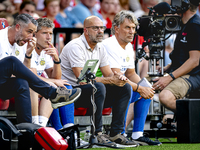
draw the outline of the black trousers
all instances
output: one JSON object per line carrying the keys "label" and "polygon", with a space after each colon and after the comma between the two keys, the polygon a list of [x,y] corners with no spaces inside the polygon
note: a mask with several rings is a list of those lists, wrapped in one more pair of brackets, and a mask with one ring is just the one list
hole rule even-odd
{"label": "black trousers", "polygon": [[[15,108],[17,116],[17,121],[18,123],[27,122],[32,123],[31,104],[29,87],[46,98],[55,98],[56,94],[56,89],[52,87],[47,83],[38,78],[34,73],[33,73],[23,64],[15,57],[14,56],[10,56],[0,60],[0,97],[4,100],[14,97],[15,99]],[[16,76],[17,77],[11,77],[12,74]]]}
{"label": "black trousers", "polygon": [[[97,89],[97,91],[95,94],[95,103],[97,107],[97,109],[95,115],[95,129],[96,127],[95,133],[101,132],[102,130],[102,112],[103,108],[113,107],[112,108],[112,119],[110,135],[113,136],[123,131],[125,115],[126,111],[131,95],[131,87],[128,83],[121,87],[116,86],[112,85],[105,85],[102,83],[97,82],[95,85]],[[78,108],[78,107],[89,108],[89,110],[92,114],[93,107],[91,103],[91,98],[93,87],[89,84],[85,85],[81,85],[79,86],[82,90],[82,92],[80,97],[78,101],[75,102],[75,107]]]}

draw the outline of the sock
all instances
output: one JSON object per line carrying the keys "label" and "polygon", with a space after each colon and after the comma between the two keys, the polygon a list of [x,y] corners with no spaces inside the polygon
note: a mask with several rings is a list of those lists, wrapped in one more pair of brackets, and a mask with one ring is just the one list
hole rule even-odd
{"label": "sock", "polygon": [[134,140],[139,138],[139,137],[143,136],[143,132],[137,131],[139,132],[132,132],[132,137],[131,135],[132,139],[134,139]]}
{"label": "sock", "polygon": [[63,125],[70,123],[74,124],[74,103],[71,103],[71,104],[63,106],[59,108],[60,117],[62,121]]}
{"label": "sock", "polygon": [[44,127],[46,127],[47,123],[49,119],[47,117],[43,116],[39,116],[39,124]]}
{"label": "sock", "polygon": [[[63,106],[59,108],[60,117],[62,121],[62,123],[63,125],[71,123],[74,124],[74,103],[71,103],[71,104]],[[67,90],[68,89],[72,89],[72,86],[70,85],[66,85]]]}
{"label": "sock", "polygon": [[32,123],[34,124],[38,124],[39,126],[39,116],[32,116]]}
{"label": "sock", "polygon": [[58,109],[54,109],[50,117],[50,122],[53,127],[57,130],[59,130],[63,128],[61,122],[60,118],[59,109],[57,108]]}
{"label": "sock", "polygon": [[143,132],[145,123],[149,108],[151,101],[150,99],[146,99],[142,98],[138,100],[134,105],[134,121],[133,132]]}

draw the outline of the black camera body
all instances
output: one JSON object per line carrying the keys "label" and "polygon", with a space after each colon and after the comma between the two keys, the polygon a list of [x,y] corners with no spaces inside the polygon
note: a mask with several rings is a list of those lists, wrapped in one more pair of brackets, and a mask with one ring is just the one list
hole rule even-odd
{"label": "black camera body", "polygon": [[172,4],[171,7],[168,3],[164,2],[160,3],[152,8],[148,8],[150,9],[149,14],[148,16],[143,16],[138,18],[139,25],[137,28],[137,32],[140,36],[144,36],[145,39],[150,37],[157,38],[163,38],[167,33],[176,32],[181,30],[180,24],[181,20],[181,17],[177,15],[175,15],[173,14],[181,13],[189,9],[189,1],[187,0],[172,0]]}
{"label": "black camera body", "polygon": [[[167,33],[169,36],[168,35],[169,38],[172,34],[177,32],[181,30],[181,18],[179,15],[175,15],[175,14],[179,14],[184,12],[188,10],[189,8],[189,4],[190,4],[189,0],[171,0],[171,5],[165,2],[162,2],[151,8],[149,8],[149,15],[143,16],[138,18],[139,25],[137,26],[136,30],[138,35],[143,36],[145,41],[142,46],[143,47],[138,50],[137,51],[137,59],[144,58],[150,61],[149,64],[150,62],[149,68],[150,72],[147,73],[150,75],[158,75],[154,69],[156,68],[158,60],[161,60],[160,64],[163,66],[164,55],[163,52],[165,48],[165,42]],[[145,53],[144,48],[144,47],[148,45],[149,51],[149,55],[148,57]],[[163,75],[163,72],[159,75]]]}

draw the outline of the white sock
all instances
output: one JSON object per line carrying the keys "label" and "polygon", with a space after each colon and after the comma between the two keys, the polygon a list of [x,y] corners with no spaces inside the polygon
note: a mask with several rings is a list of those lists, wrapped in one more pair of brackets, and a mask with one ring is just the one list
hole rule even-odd
{"label": "white sock", "polygon": [[46,127],[48,120],[48,118],[43,116],[39,116],[39,125],[44,126],[42,127]]}
{"label": "white sock", "polygon": [[39,116],[32,116],[32,123],[34,124],[38,124],[39,126]]}
{"label": "white sock", "polygon": [[64,125],[63,128],[65,128],[70,127],[74,125],[73,123],[68,123]]}
{"label": "white sock", "polygon": [[138,139],[138,138],[143,136],[143,132],[138,132],[140,131],[136,132],[132,132],[132,137],[131,135],[132,139],[135,139],[133,140],[137,139]]}

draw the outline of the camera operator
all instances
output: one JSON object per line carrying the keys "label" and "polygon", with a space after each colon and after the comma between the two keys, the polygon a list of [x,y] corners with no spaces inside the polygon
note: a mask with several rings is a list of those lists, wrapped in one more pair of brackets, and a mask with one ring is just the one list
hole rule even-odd
{"label": "camera operator", "polygon": [[167,108],[176,113],[176,99],[182,99],[189,92],[200,88],[200,67],[199,63],[200,55],[200,43],[199,45],[200,37],[200,19],[196,12],[199,5],[200,0],[189,0],[191,1],[186,3],[188,3],[188,9],[183,9],[182,13],[178,14],[182,16],[181,31],[178,32],[174,45],[174,49],[170,55],[170,59],[173,60],[171,64],[164,67],[164,71],[166,71],[170,74],[168,76],[160,77],[153,81],[158,81],[152,86],[158,90],[162,90],[159,95],[159,99],[162,104]]}

